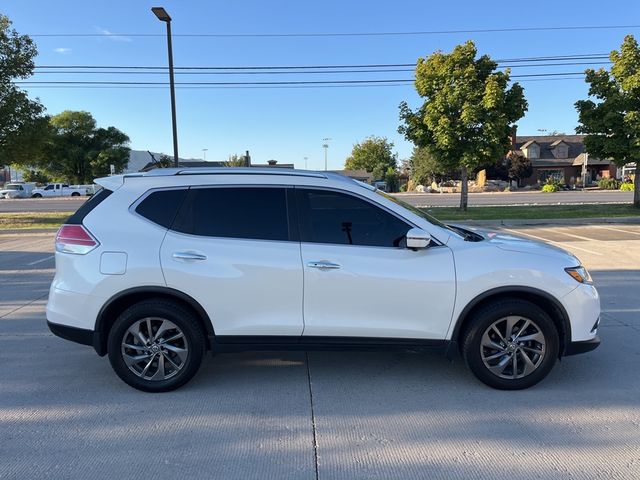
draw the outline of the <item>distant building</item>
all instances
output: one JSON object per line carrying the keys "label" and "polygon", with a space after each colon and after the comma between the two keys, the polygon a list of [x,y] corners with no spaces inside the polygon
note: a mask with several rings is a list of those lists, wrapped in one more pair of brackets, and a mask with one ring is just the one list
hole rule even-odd
{"label": "distant building", "polygon": [[533,170],[532,176],[522,181],[526,185],[546,182],[548,178],[553,178],[562,183],[570,184],[581,183],[584,173],[583,169],[586,160],[586,183],[590,184],[602,178],[618,177],[618,170],[611,160],[597,158],[587,154],[584,145],[585,135],[554,135],[550,136],[512,136],[512,151],[525,157],[530,160]]}
{"label": "distant building", "polygon": [[371,184],[374,180],[373,174],[368,172],[364,170],[332,170],[332,172],[340,174],[364,183]]}
{"label": "distant building", "polygon": [[[144,172],[157,168],[153,160],[158,161],[162,154],[145,151],[131,150],[129,164],[123,173]],[[179,158],[179,167],[187,168],[202,167],[227,167],[227,161],[209,161],[194,159],[187,159]],[[270,160],[265,164],[253,164],[248,150],[243,157],[245,160],[245,166],[252,167],[294,168],[294,164],[280,164],[275,160]]]}

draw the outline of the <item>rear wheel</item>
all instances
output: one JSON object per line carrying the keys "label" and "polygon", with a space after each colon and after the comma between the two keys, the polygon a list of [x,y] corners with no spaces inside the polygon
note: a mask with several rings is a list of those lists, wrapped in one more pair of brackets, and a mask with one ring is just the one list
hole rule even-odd
{"label": "rear wheel", "polygon": [[199,368],[205,351],[205,338],[197,318],[192,313],[176,303],[164,300],[147,300],[131,306],[118,317],[109,334],[108,343],[109,360],[116,374],[129,385],[140,390],[152,392],[170,391],[182,386],[194,376]]}
{"label": "rear wheel", "polygon": [[73,197],[77,197],[80,196],[80,193],[76,192],[74,192],[70,195]]}
{"label": "rear wheel", "polygon": [[42,198],[42,194],[38,193],[36,193],[32,195],[32,198]]}
{"label": "rear wheel", "polygon": [[463,335],[462,344],[462,352],[468,366],[479,380],[494,388],[509,390],[524,389],[536,384],[548,374],[557,359],[559,351],[559,335],[555,325],[547,313],[531,302],[515,299],[498,302],[488,305],[477,312]]}

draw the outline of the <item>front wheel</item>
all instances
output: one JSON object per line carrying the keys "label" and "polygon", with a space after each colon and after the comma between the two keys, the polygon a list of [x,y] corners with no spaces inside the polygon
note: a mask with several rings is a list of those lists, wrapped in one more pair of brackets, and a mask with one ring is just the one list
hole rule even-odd
{"label": "front wheel", "polygon": [[527,301],[512,299],[490,304],[478,311],[463,334],[462,345],[462,352],[467,364],[477,378],[486,384],[497,389],[510,390],[524,389],[534,385],[543,379],[550,372],[559,354],[559,336],[557,328],[547,313],[534,304]]}
{"label": "front wheel", "polygon": [[71,197],[76,197],[80,196],[80,193],[76,192],[72,192],[74,193],[71,193]]}
{"label": "front wheel", "polygon": [[32,195],[32,198],[42,198],[42,194],[38,193],[36,193]]}
{"label": "front wheel", "polygon": [[110,362],[115,372],[124,382],[137,389],[150,392],[160,392],[173,390],[187,383],[196,373],[200,366],[205,350],[205,338],[197,318],[189,311],[174,302],[158,299],[143,301],[131,306],[118,317],[109,334],[108,343],[108,353]]}

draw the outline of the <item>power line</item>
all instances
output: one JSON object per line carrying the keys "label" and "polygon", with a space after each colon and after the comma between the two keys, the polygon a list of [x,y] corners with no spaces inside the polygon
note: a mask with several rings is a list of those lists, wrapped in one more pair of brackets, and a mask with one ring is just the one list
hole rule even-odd
{"label": "power line", "polygon": [[[474,29],[464,29],[416,31],[364,32],[328,32],[306,33],[233,33],[229,34],[221,33],[174,33],[173,37],[194,38],[280,38],[319,37],[372,37],[437,35],[460,34],[495,33],[555,31],[598,30],[625,29],[633,29],[640,28],[640,25],[575,25],[573,26],[563,26],[551,27],[547,26]],[[78,37],[82,38],[91,37],[99,38],[104,37],[164,37],[164,34],[150,33],[110,33],[50,33],[30,34],[31,37]]]}
{"label": "power line", "polygon": [[[283,65],[275,66],[271,65],[265,66],[180,66],[173,67],[176,70],[286,70],[327,69],[360,68],[358,69],[373,68],[389,68],[416,67],[416,62],[411,63],[371,64],[315,65]],[[607,54],[585,54],[583,55],[574,55],[527,57],[495,60],[500,66],[513,63],[549,61],[592,60],[605,59],[609,58]],[[35,69],[105,69],[154,70],[167,70],[168,66],[149,66],[131,65],[127,66],[117,65],[37,65]]]}
{"label": "power line", "polygon": [[[368,80],[331,80],[273,81],[264,81],[248,82],[244,81],[224,82],[176,82],[176,85],[188,85],[199,86],[210,85],[214,86],[239,85],[312,85],[335,84],[366,84],[389,83],[402,83],[413,82],[415,79],[370,79]],[[37,81],[27,80],[25,81],[17,81],[16,84],[25,85],[139,85],[143,86],[162,85],[168,85],[167,82],[116,81]],[[546,77],[576,75],[583,75],[583,72],[557,72],[553,73],[539,73],[514,75],[510,78],[527,78]]]}

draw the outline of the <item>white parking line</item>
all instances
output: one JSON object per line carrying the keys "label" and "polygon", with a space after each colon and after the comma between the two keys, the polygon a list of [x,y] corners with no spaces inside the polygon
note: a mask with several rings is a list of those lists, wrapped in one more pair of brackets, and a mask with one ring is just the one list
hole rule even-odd
{"label": "white parking line", "polygon": [[523,235],[543,241],[547,243],[553,244],[559,246],[566,249],[570,247],[579,250],[595,255],[600,256],[604,255],[602,253],[593,251],[573,245],[568,246],[563,244],[559,242],[552,241],[544,238],[521,231],[509,229],[503,229],[503,230],[519,235]]}
{"label": "white parking line", "polygon": [[49,260],[54,258],[56,256],[52,255],[51,256],[38,260],[35,261],[27,264],[28,266],[32,266]]}
{"label": "white parking line", "polygon": [[622,308],[624,309],[601,309],[601,312],[606,313],[625,313],[640,312],[640,308],[632,308],[626,309]]}
{"label": "white parking line", "polygon": [[627,230],[623,230],[623,229],[606,226],[597,225],[593,225],[596,227],[601,229],[605,229],[624,233],[627,233],[640,236],[640,232],[636,232]]}

